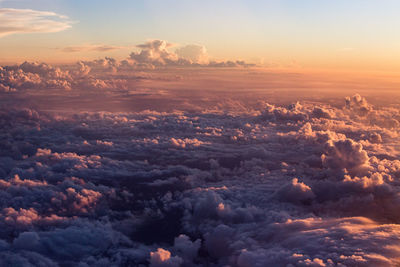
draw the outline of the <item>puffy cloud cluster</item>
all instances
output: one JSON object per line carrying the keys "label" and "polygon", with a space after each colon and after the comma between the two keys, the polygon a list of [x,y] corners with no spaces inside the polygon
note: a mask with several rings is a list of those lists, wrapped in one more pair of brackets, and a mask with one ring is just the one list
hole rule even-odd
{"label": "puffy cloud cluster", "polygon": [[355,114],[363,116],[367,115],[368,113],[372,111],[373,108],[370,106],[365,98],[360,96],[361,95],[357,94],[352,97],[346,97],[346,108],[354,112]]}
{"label": "puffy cloud cluster", "polygon": [[373,125],[378,125],[385,128],[398,128],[400,125],[399,121],[400,121],[399,115],[397,109],[393,109],[387,108],[383,110],[374,110],[373,106],[370,105],[365,98],[360,96],[359,94],[355,94],[354,96],[350,97],[346,97],[346,102],[345,109],[351,117],[357,117],[356,120],[360,120]]}
{"label": "puffy cloud cluster", "polygon": [[297,178],[294,178],[291,183],[288,184],[284,186],[277,192],[279,197],[283,200],[284,200],[295,203],[298,202],[302,203],[301,202],[305,203],[305,202],[313,200],[315,197],[314,193],[313,193],[311,188],[305,184],[301,182],[299,182]]}
{"label": "puffy cloud cluster", "polygon": [[1,68],[0,66],[0,79],[2,86],[2,91],[12,91],[28,89],[43,89],[52,88],[50,89],[62,88],[67,90],[71,90],[71,83],[72,77],[70,77],[69,73],[62,71],[58,68],[55,68],[49,65],[45,64],[31,63],[26,62],[18,66],[8,66]]}
{"label": "puffy cloud cluster", "polygon": [[180,47],[174,52],[172,52],[168,49],[174,46],[174,45],[163,40],[153,40],[137,46],[142,51],[131,53],[130,58],[122,63],[141,68],[154,68],[162,66],[164,67],[173,66],[183,66],[224,67],[255,66],[242,61],[224,61],[218,62],[214,61],[210,61],[206,48],[204,46],[196,45],[188,45]]}
{"label": "puffy cloud cluster", "polygon": [[[52,66],[45,63],[25,62],[23,64],[12,66],[8,66],[0,67],[0,92],[10,92],[32,90],[66,90],[77,89],[81,90],[94,89],[109,89],[118,88],[118,85],[124,84],[125,80],[100,77],[95,74],[89,74],[91,70],[90,64],[85,64],[82,62],[78,62],[77,66],[70,66],[66,68]],[[102,64],[104,63],[98,63],[97,65]]]}
{"label": "puffy cloud cluster", "polygon": [[356,173],[368,167],[369,158],[367,152],[363,148],[362,144],[356,142],[351,139],[344,140],[340,140],[336,141],[330,140],[327,142],[325,150],[326,154],[322,154],[322,161],[324,165],[332,169],[344,169],[345,171],[356,172]]}
{"label": "puffy cloud cluster", "polygon": [[174,64],[178,59],[177,55],[173,53],[168,51],[168,48],[173,45],[162,40],[153,40],[155,41],[150,41],[144,44],[139,45],[137,46],[143,50],[137,53],[133,52],[130,56],[130,59],[136,64],[145,66],[162,65]]}
{"label": "puffy cloud cluster", "polygon": [[[205,109],[196,113],[193,109],[169,112],[65,112],[51,113],[38,110],[6,108],[0,111],[0,196],[0,266],[239,266],[399,266],[400,234],[398,209],[400,201],[399,129],[393,121],[399,121],[399,110],[395,108],[376,108],[360,96],[344,99],[341,107],[323,102],[299,102],[289,105],[261,103],[256,107],[234,106],[229,111]],[[18,68],[25,72],[43,76],[50,72],[53,77],[64,77],[65,73],[56,76],[57,70],[44,66],[28,64]],[[155,47],[150,46],[143,49],[158,49],[158,54],[146,55],[151,58],[168,57],[166,43]]]}

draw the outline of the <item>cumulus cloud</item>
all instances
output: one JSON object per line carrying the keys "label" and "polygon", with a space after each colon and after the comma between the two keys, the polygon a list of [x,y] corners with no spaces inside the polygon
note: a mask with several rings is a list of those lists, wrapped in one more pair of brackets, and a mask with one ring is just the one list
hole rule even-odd
{"label": "cumulus cloud", "polygon": [[364,150],[362,145],[350,139],[342,140],[334,141],[330,140],[326,145],[325,150],[326,153],[321,156],[324,164],[329,167],[333,169],[345,169],[353,172],[362,171],[362,169],[368,168],[368,162],[369,158],[367,152]]}
{"label": "cumulus cloud", "polygon": [[362,97],[358,94],[355,95],[351,97],[346,97],[346,108],[354,112],[359,115],[363,116],[367,115],[371,110],[372,112],[372,108],[368,103],[364,97]]}
{"label": "cumulus cloud", "polygon": [[68,91],[74,89],[84,90],[97,89],[106,89],[119,88],[123,89],[127,82],[123,79],[115,79],[102,76],[103,72],[111,72],[115,71],[115,60],[107,58],[104,60],[99,60],[88,63],[86,62],[79,62],[75,65],[64,68],[53,66],[45,63],[29,62],[25,62],[19,65],[0,67],[0,90],[4,92],[14,92],[30,90],[64,90]]}
{"label": "cumulus cloud", "polygon": [[44,33],[57,32],[65,30],[71,27],[72,23],[68,17],[52,12],[42,11],[27,9],[0,8],[0,37],[2,37],[13,34],[24,33]]}
{"label": "cumulus cloud", "polygon": [[176,250],[179,255],[181,255],[185,262],[189,263],[193,261],[197,256],[199,250],[201,246],[201,240],[199,239],[195,240],[197,241],[192,242],[188,236],[184,235],[180,235],[174,239],[174,246],[175,252]]}
{"label": "cumulus cloud", "polygon": [[129,60],[124,62],[127,64],[133,65],[140,68],[148,68],[185,66],[220,67],[244,67],[255,66],[242,61],[222,61],[218,62],[209,60],[209,56],[204,46],[198,45],[188,45],[178,48],[174,53],[169,50],[174,45],[164,40],[153,40],[136,46],[142,50],[139,52],[135,52],[131,53]]}
{"label": "cumulus cloud", "polygon": [[152,40],[154,41],[149,41],[143,44],[137,45],[137,47],[143,49],[139,52],[134,52],[130,54],[130,59],[136,64],[145,66],[148,65],[150,66],[155,65],[155,66],[173,64],[178,63],[178,59],[177,55],[173,53],[168,50],[169,47],[174,46],[173,45],[163,40]]}
{"label": "cumulus cloud", "polygon": [[304,203],[313,199],[315,196],[310,187],[305,184],[301,182],[296,178],[294,178],[291,182],[291,183],[282,187],[278,192],[279,197],[283,199],[282,200],[296,203],[297,202],[302,202]]}
{"label": "cumulus cloud", "polygon": [[176,49],[176,53],[179,57],[187,60],[193,63],[203,64],[207,64],[209,61],[209,57],[207,51],[205,47],[200,45],[187,45]]}
{"label": "cumulus cloud", "polygon": [[163,248],[157,248],[159,249],[155,252],[151,252],[150,255],[150,266],[153,267],[180,267],[183,261],[182,259],[176,256],[175,257],[171,257],[171,253],[167,250],[161,249]]}

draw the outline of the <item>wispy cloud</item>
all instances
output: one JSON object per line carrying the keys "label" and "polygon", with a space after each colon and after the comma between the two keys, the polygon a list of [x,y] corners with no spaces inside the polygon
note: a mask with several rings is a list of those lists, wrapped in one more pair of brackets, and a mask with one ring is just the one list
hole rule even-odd
{"label": "wispy cloud", "polygon": [[65,30],[71,27],[72,21],[68,17],[52,12],[26,9],[0,8],[0,37],[2,37],[13,34],[24,33],[44,33],[57,32]]}
{"label": "wispy cloud", "polygon": [[60,49],[64,52],[70,53],[87,51],[100,52],[106,52],[115,50],[128,49],[133,48],[130,46],[119,46],[100,44],[83,44],[85,45],[73,46],[68,46]]}

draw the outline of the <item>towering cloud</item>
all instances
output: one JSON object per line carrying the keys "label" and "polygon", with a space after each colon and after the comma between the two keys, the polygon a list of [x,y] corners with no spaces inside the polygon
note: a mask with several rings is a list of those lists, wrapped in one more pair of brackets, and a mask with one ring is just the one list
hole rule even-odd
{"label": "towering cloud", "polygon": [[347,171],[354,172],[363,171],[363,169],[368,169],[368,164],[369,158],[367,152],[364,150],[362,145],[350,139],[342,140],[334,141],[330,140],[326,145],[325,150],[325,154],[322,155],[322,160],[325,165],[330,168],[335,169],[344,169]]}
{"label": "towering cloud", "polygon": [[168,48],[173,45],[162,40],[153,40],[137,46],[137,47],[142,49],[140,52],[136,53],[135,52],[131,53],[130,58],[132,60],[137,64],[142,65],[140,64],[147,65],[165,65],[177,63],[178,59],[177,55],[173,53],[168,51]]}
{"label": "towering cloud", "polygon": [[177,48],[175,53],[170,51],[170,50],[174,45],[163,40],[153,40],[137,46],[142,51],[130,53],[130,63],[140,67],[147,67],[153,68],[163,66],[163,67],[170,66],[191,66],[214,67],[224,67],[253,66],[243,61],[223,61],[221,62],[209,61],[209,56],[204,46],[198,45],[188,45]]}

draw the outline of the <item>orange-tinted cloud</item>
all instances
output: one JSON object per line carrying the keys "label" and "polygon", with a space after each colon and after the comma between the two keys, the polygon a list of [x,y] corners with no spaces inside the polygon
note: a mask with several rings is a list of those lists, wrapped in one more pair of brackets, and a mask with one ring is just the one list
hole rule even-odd
{"label": "orange-tinted cloud", "polygon": [[107,52],[116,50],[127,49],[131,47],[123,46],[119,46],[100,44],[97,45],[93,44],[89,44],[89,45],[69,46],[65,47],[61,49],[62,51],[67,53],[84,52]]}

